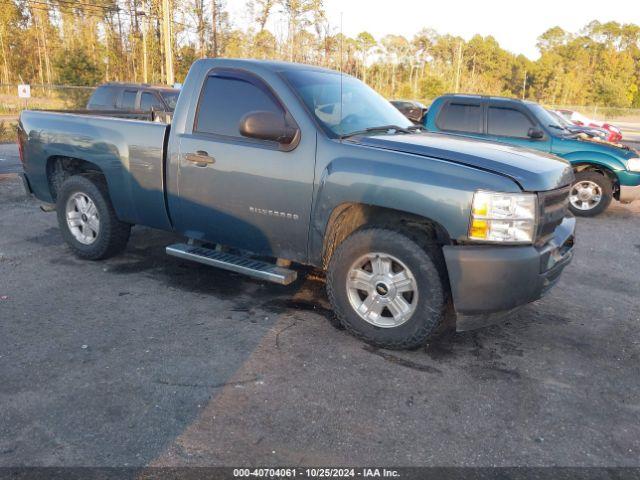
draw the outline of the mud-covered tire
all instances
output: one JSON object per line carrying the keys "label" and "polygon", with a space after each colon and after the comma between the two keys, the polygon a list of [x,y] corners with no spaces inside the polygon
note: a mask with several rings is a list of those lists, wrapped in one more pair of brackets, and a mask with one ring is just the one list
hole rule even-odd
{"label": "mud-covered tire", "polygon": [[[106,183],[101,175],[74,175],[65,180],[57,194],[56,207],[59,226],[64,239],[75,255],[83,259],[95,260],[106,259],[124,250],[129,238],[131,225],[120,221],[117,217],[110,200]],[[99,220],[99,228],[94,240],[89,244],[83,243],[77,239],[67,221],[67,205],[70,198],[79,193],[89,198],[95,206]]]}
{"label": "mud-covered tire", "polygon": [[[592,217],[598,215],[608,208],[613,198],[613,186],[611,180],[606,176],[597,172],[589,171],[575,172],[575,180],[571,187],[569,207],[572,213],[577,216],[588,217]],[[601,193],[599,202],[591,208],[583,209],[577,207],[572,200],[574,193],[577,193],[576,186],[582,184],[587,184],[593,183],[599,188]]]}
{"label": "mud-covered tire", "polygon": [[[448,294],[446,270],[439,245],[426,243],[421,245],[405,234],[399,231],[380,228],[366,228],[353,233],[340,244],[332,256],[327,269],[327,293],[335,313],[342,324],[353,335],[374,346],[390,349],[412,349],[421,346],[438,328],[445,317]],[[373,252],[389,255],[401,261],[410,271],[417,284],[418,296],[414,311],[405,323],[390,327],[380,327],[364,319],[356,311],[349,297],[349,290],[347,283],[352,266],[363,256]]]}

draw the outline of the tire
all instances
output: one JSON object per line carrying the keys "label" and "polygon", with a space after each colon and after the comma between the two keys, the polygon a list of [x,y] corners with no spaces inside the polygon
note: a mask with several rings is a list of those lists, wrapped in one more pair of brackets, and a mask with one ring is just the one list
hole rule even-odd
{"label": "tire", "polygon": [[[591,217],[601,214],[610,204],[613,197],[613,186],[611,181],[606,175],[591,171],[584,171],[575,173],[575,181],[571,187],[569,208],[574,215],[585,217]],[[597,186],[596,190],[590,188],[590,191],[600,192],[599,200],[596,204],[588,197],[584,202],[580,196],[580,185],[586,186],[593,185]],[[580,208],[580,204],[588,207],[586,208]]]}
{"label": "tire", "polygon": [[[106,183],[100,175],[75,175],[70,177],[62,184],[57,196],[56,206],[58,222],[64,239],[75,255],[82,259],[97,260],[108,258],[124,250],[129,238],[131,225],[120,221],[117,217],[110,200]],[[87,222],[72,231],[72,227],[67,220],[67,216],[73,214],[76,222],[80,222],[80,218],[85,214],[78,208],[77,200],[84,201],[83,205],[93,205],[96,209],[90,208],[91,215]],[[75,210],[68,212],[67,207],[73,208],[76,204]],[[97,229],[97,233],[91,229],[90,225]],[[89,223],[90,218],[94,218],[94,223]]]}
{"label": "tire", "polygon": [[[327,293],[336,315],[344,327],[353,335],[374,346],[389,349],[412,349],[421,346],[438,328],[445,317],[448,294],[448,284],[444,262],[440,248],[432,244],[421,246],[408,236],[398,231],[381,228],[368,228],[354,232],[338,246],[329,263],[327,274]],[[385,277],[376,276],[373,260],[394,258],[399,262],[392,262],[392,275],[408,269],[409,276],[413,277],[416,297],[407,292],[402,293],[404,300],[413,310],[403,323],[388,325],[396,322],[396,317],[383,301],[396,303],[397,291],[393,297],[394,283],[385,284],[376,280]],[[352,278],[354,264],[357,270],[371,271],[375,286],[365,295],[365,291],[348,287],[348,280]],[[361,309],[366,302],[376,303],[374,310],[380,308],[373,298],[379,299],[385,305],[379,315],[374,312],[368,314],[378,317],[374,320],[367,320],[356,311],[357,302],[362,302]],[[363,257],[366,259],[373,255],[374,259],[360,267]],[[368,281],[365,285],[373,284]]]}

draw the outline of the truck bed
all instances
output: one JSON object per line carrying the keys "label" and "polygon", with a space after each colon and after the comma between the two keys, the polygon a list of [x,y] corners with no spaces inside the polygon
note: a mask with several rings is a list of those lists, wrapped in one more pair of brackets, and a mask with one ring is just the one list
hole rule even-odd
{"label": "truck bed", "polygon": [[20,118],[21,134],[26,137],[22,143],[24,168],[34,192],[40,198],[54,202],[50,186],[50,179],[55,163],[60,159],[76,159],[94,164],[104,172],[109,188],[113,205],[119,218],[130,223],[140,223],[157,228],[170,229],[170,224],[165,205],[164,145],[169,129],[169,125],[146,121],[98,116],[36,111],[23,111]]}

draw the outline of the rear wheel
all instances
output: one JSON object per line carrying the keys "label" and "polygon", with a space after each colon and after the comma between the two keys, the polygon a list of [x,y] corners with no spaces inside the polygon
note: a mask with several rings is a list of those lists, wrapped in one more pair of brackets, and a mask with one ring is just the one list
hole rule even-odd
{"label": "rear wheel", "polygon": [[104,179],[100,175],[88,176],[76,175],[65,180],[58,193],[56,206],[58,221],[63,237],[76,255],[81,258],[93,260],[104,259],[117,254],[125,248],[129,237],[131,225],[118,220],[110,200]]}
{"label": "rear wheel", "polygon": [[404,234],[393,230],[371,228],[355,232],[340,244],[330,261],[327,277],[328,295],[337,316],[346,329],[356,336],[373,345],[391,349],[407,349],[421,346],[441,323],[445,316],[446,292],[444,267],[438,247],[434,245],[423,247]]}
{"label": "rear wheel", "polygon": [[569,199],[570,204],[568,208],[577,216],[581,216],[588,217],[595,216],[603,212],[611,203],[613,196],[613,188],[611,180],[604,175],[596,172],[588,171],[584,171],[575,173],[575,180],[571,188]]}

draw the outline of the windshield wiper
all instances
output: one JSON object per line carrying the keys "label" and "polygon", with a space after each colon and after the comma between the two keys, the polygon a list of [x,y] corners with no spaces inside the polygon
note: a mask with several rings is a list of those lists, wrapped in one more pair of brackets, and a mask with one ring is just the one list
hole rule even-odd
{"label": "windshield wiper", "polygon": [[338,138],[343,139],[348,138],[353,136],[362,135],[369,133],[378,132],[387,132],[392,130],[396,132],[407,133],[411,133],[420,127],[415,125],[406,128],[395,125],[385,125],[381,126],[371,127],[361,130],[352,132],[342,135]]}
{"label": "windshield wiper", "polygon": [[570,131],[566,128],[558,125],[550,124],[549,123],[548,127],[557,129],[563,131]]}

